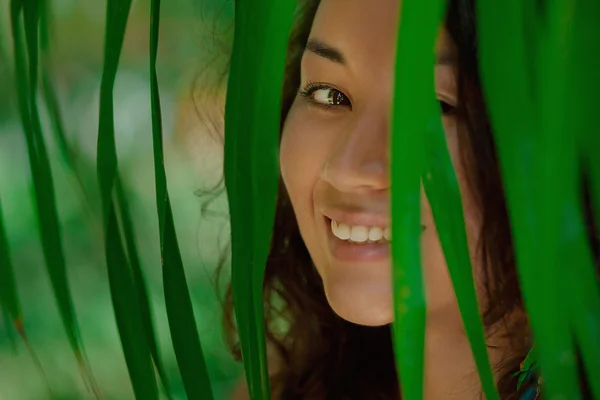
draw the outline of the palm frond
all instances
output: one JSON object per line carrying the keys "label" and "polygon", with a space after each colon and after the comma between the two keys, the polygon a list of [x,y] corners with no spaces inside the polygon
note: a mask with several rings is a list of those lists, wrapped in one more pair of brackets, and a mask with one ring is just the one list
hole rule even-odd
{"label": "palm frond", "polygon": [[[593,85],[593,74],[575,74],[577,85],[571,85],[568,78],[569,64],[585,65],[589,56],[578,53],[580,58],[572,57],[571,49],[581,49],[579,41],[590,44],[572,28],[586,25],[581,9],[595,10],[592,2],[580,1],[546,1],[544,13],[535,9],[533,5],[515,1],[500,3],[479,2],[479,28],[481,36],[481,61],[483,82],[494,128],[516,249],[516,257],[523,294],[533,330],[540,367],[544,382],[543,391],[547,398],[581,399],[577,367],[577,348],[581,349],[588,373],[588,381],[593,382],[599,369],[592,370],[598,359],[598,345],[591,339],[600,322],[598,284],[584,223],[580,187],[581,140],[593,132],[588,115],[584,115],[577,109],[588,93],[584,85]],[[514,32],[510,41],[500,37],[506,32]],[[598,394],[598,383],[593,383],[593,388]],[[498,21],[497,15],[504,15],[502,22]],[[570,125],[574,120],[576,125],[575,131]],[[562,297],[558,293],[570,293]]]}
{"label": "palm frond", "polygon": [[124,249],[117,214],[118,201],[114,199],[113,194],[118,176],[118,170],[115,139],[113,92],[114,84],[131,4],[131,0],[109,0],[107,4],[104,62],[100,98],[100,117],[98,135],[97,170],[102,202],[105,253],[112,301],[122,346],[134,392],[137,399],[151,400],[159,397],[151,351],[140,310],[139,298],[141,288],[136,286],[129,261]]}
{"label": "palm frond", "polygon": [[160,245],[165,299],[172,341],[179,368],[187,395],[189,399],[205,399],[209,400],[213,398],[209,377],[199,337],[193,309],[175,229],[175,223],[168,193],[163,151],[161,111],[156,64],[159,36],[160,0],[151,0],[150,50],[151,92],[155,177],[157,209],[159,223]]}
{"label": "palm frond", "polygon": [[229,201],[231,224],[232,252],[232,281],[236,316],[248,387],[251,399],[270,399],[269,377],[267,365],[264,329],[262,283],[274,222],[276,198],[279,178],[277,153],[281,96],[286,49],[293,16],[294,2],[274,0],[258,2],[240,0],[235,3],[235,31],[233,52],[231,62],[225,120],[225,178]]}
{"label": "palm frond", "polygon": [[[45,146],[37,104],[38,64],[38,24],[39,20],[37,0],[11,0],[10,4],[15,64],[15,74],[17,82],[19,111],[26,139],[34,192],[35,202],[45,262],[59,310],[70,344],[85,377],[94,389],[93,377],[85,359],[68,279],[65,259],[56,204],[53,179],[48,154]],[[23,33],[22,19],[24,22],[25,43],[22,37]]]}

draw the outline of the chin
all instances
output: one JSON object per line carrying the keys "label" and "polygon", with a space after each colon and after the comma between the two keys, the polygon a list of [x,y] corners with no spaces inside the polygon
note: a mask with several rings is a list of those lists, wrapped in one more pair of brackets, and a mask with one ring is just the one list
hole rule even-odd
{"label": "chin", "polygon": [[363,281],[356,282],[340,281],[325,282],[325,293],[330,306],[337,315],[346,320],[355,324],[367,326],[381,326],[393,322],[394,316],[392,291],[390,285],[379,285]]}

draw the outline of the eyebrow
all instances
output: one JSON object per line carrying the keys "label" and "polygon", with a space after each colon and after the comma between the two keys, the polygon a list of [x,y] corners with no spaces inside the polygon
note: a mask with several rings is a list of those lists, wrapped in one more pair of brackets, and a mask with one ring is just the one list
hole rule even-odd
{"label": "eyebrow", "polygon": [[[341,50],[335,47],[331,46],[316,38],[310,38],[305,46],[305,50],[336,63],[343,65],[347,65],[346,59]],[[436,56],[436,65],[456,66],[456,56],[452,53],[447,51],[443,51]]]}
{"label": "eyebrow", "polygon": [[308,40],[306,45],[305,50],[336,63],[343,65],[347,65],[347,61],[342,52],[338,49],[327,44],[316,38],[312,38]]}

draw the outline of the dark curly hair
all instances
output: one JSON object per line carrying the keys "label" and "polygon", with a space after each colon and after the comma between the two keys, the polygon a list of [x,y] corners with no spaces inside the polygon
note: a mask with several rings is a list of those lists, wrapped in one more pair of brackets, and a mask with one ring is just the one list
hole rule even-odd
{"label": "dark curly hair", "polygon": [[[374,327],[359,326],[344,320],[334,313],[327,301],[321,279],[314,266],[299,232],[295,216],[284,186],[281,181],[273,237],[264,279],[264,304],[267,341],[274,348],[282,364],[271,381],[275,397],[287,400],[302,399],[378,399],[401,399],[394,361],[390,326]],[[450,0],[445,25],[457,48],[459,69],[458,81],[459,95],[460,138],[461,157],[482,218],[477,253],[484,275],[486,295],[489,300],[483,315],[485,325],[488,331],[499,324],[505,324],[510,333],[511,355],[501,366],[494,366],[501,374],[498,385],[502,400],[518,398],[515,373],[532,345],[527,320],[509,324],[504,318],[516,310],[525,310],[516,271],[513,244],[496,150],[479,78],[476,18],[474,0]],[[290,37],[281,111],[282,126],[300,85],[300,62],[320,0],[301,0],[295,25]],[[593,223],[590,195],[586,179],[582,177],[582,195],[591,247],[599,270],[600,250],[597,230]],[[232,291],[230,285],[225,297],[225,329],[228,342],[233,352],[240,358],[233,313]]]}

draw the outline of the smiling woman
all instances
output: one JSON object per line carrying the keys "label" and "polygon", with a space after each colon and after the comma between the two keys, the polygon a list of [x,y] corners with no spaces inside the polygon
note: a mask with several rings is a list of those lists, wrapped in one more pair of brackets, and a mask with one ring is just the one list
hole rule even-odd
{"label": "smiling woman", "polygon": [[[378,7],[366,7],[359,4],[349,4],[343,7],[336,1],[324,1],[317,12],[302,61],[300,90],[287,115],[281,141],[281,173],[296,215],[301,235],[321,277],[329,303],[337,314],[349,321],[364,325],[382,325],[393,321],[389,248],[390,228],[388,141],[394,72],[394,58],[398,1],[390,1]],[[431,213],[423,213],[422,224],[425,228],[423,242],[426,269],[431,279],[427,281],[431,294],[428,303],[434,313],[455,308],[454,296],[440,246],[434,231]],[[435,68],[437,96],[444,111],[444,125],[454,157],[458,161],[455,108],[457,103],[456,68],[451,64],[440,64]],[[447,32],[441,32],[437,54],[452,54],[454,46]],[[469,201],[467,215],[475,214]],[[460,325],[460,314],[456,312],[457,321]],[[423,193],[423,206],[428,203]],[[371,234],[375,240],[367,241]]]}
{"label": "smiling woman", "polygon": [[[290,41],[283,99],[280,153],[281,181],[273,239],[265,274],[264,289],[273,392],[276,399],[400,399],[399,386],[394,362],[390,325],[394,320],[390,243],[393,239],[390,214],[390,132],[394,82],[397,27],[402,17],[399,0],[380,0],[376,5],[360,0],[305,0]],[[478,300],[485,326],[488,354],[502,399],[517,399],[523,395],[536,397],[539,391],[535,374],[520,368],[534,344],[517,277],[511,232],[494,140],[479,80],[474,1],[450,1],[445,24],[440,28],[435,49],[435,90],[430,94],[439,101],[446,141],[459,184],[469,249]],[[424,366],[424,399],[481,399],[481,385],[428,199],[421,190],[421,253],[427,305]],[[589,196],[584,195],[585,215],[596,260],[599,253]],[[286,323],[285,330],[277,329],[282,318]]]}

